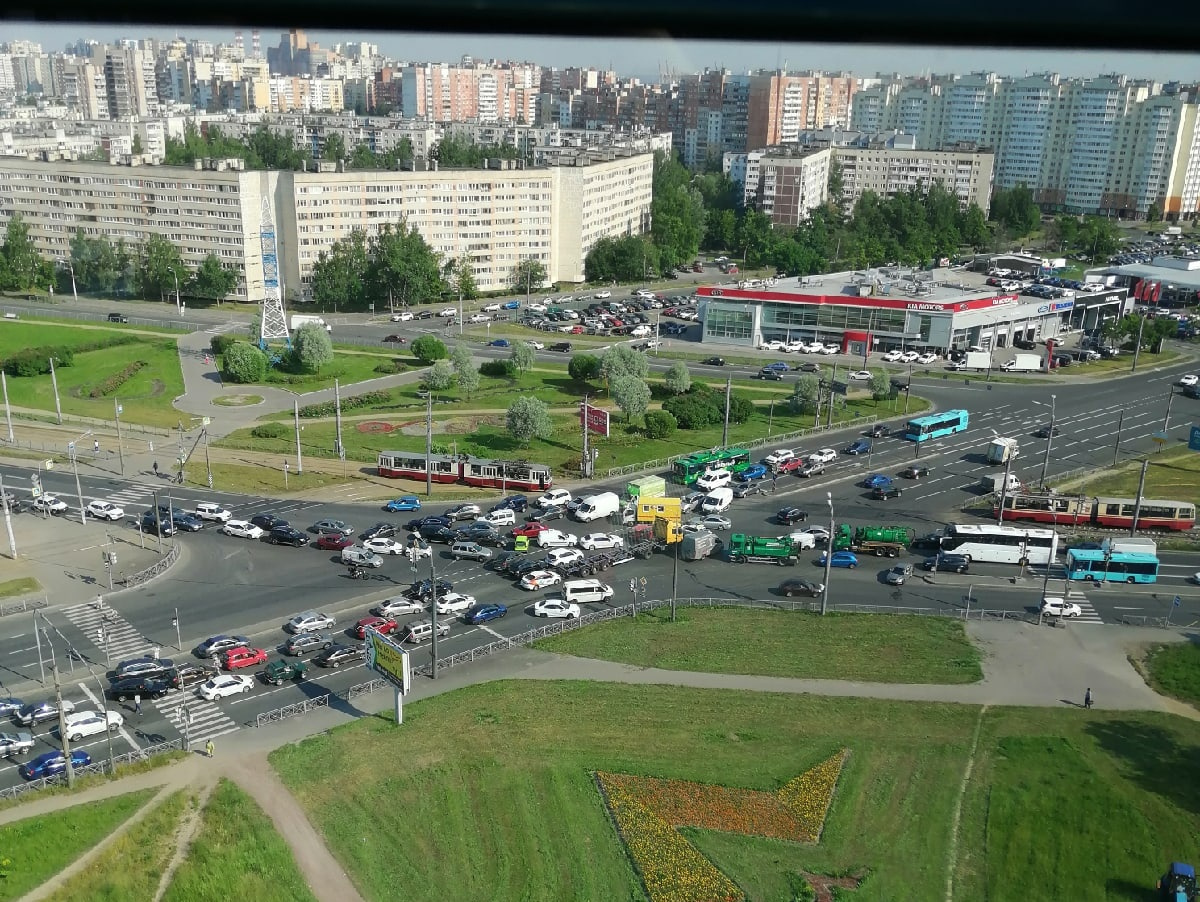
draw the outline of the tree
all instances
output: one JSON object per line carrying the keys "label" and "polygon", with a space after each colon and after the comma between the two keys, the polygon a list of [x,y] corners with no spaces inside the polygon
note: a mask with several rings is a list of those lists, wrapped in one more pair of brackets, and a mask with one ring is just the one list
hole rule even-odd
{"label": "tree", "polygon": [[553,423],[547,405],[539,399],[524,394],[515,400],[508,408],[506,416],[507,431],[524,446],[528,446],[534,437],[545,439],[551,437],[554,431]]}
{"label": "tree", "polygon": [[165,238],[153,233],[143,245],[138,259],[135,264],[135,285],[138,292],[143,298],[150,298],[157,294],[162,301],[175,292],[177,287],[185,286],[188,281],[188,271],[182,260],[179,248]]}
{"label": "tree", "polygon": [[989,234],[986,219],[980,207],[972,202],[962,214],[959,229],[960,235],[964,244],[976,249],[988,246]]}
{"label": "tree", "polygon": [[645,419],[645,433],[648,438],[655,439],[660,439],[668,437],[676,431],[678,423],[675,417],[669,412],[664,410],[646,412]]}
{"label": "tree", "polygon": [[654,244],[660,251],[659,266],[664,272],[695,257],[704,233],[706,218],[704,196],[692,182],[692,174],[675,159],[661,152],[656,152],[652,185],[652,221],[651,236]]}
{"label": "tree", "polygon": [[[729,406],[729,423],[739,424],[747,422],[753,414],[755,410],[753,402],[745,396],[736,393],[732,393],[730,397]],[[724,412],[722,407],[721,416],[723,419]]]}
{"label": "tree", "polygon": [[450,290],[460,298],[470,300],[478,297],[478,290],[473,271],[472,261],[469,255],[463,255],[451,261],[446,268],[446,276]]}
{"label": "tree", "polygon": [[572,380],[579,382],[589,382],[599,377],[601,370],[601,360],[593,354],[574,354],[570,359],[568,366],[568,373]]}
{"label": "tree", "polygon": [[647,270],[658,269],[659,251],[641,236],[629,235],[618,238],[604,237],[597,241],[585,257],[585,277],[587,281],[598,283],[643,281]]}
{"label": "tree", "polygon": [[522,341],[517,341],[512,347],[510,353],[510,359],[519,372],[524,373],[531,369],[534,364],[536,359],[536,355],[533,347],[526,342]]}
{"label": "tree", "polygon": [[476,368],[471,368],[467,370],[457,374],[457,381],[459,389],[462,391],[468,400],[479,387],[481,382],[481,376],[480,371]]}
{"label": "tree", "polygon": [[616,378],[622,375],[627,375],[644,380],[648,372],[648,363],[644,354],[634,349],[630,345],[619,344],[611,347],[601,356],[600,367],[601,374],[610,387]]}
{"label": "tree", "polygon": [[627,422],[631,422],[635,417],[640,417],[645,413],[651,398],[651,392],[644,379],[628,373],[623,373],[611,381],[610,388],[610,394],[620,409],[624,412]]}
{"label": "tree", "polygon": [[356,307],[366,304],[369,261],[366,232],[357,229],[345,238],[337,241],[326,251],[320,251],[312,272],[312,295],[315,302],[330,306]]}
{"label": "tree", "polygon": [[261,382],[267,373],[268,357],[257,346],[244,342],[236,342],[227,348],[222,358],[222,374],[224,379],[237,383],[254,383]]}
{"label": "tree", "polygon": [[32,288],[38,283],[42,270],[42,260],[29,237],[29,230],[20,215],[14,212],[6,225],[4,245],[0,252],[0,288],[12,291],[18,291]]}
{"label": "tree", "polygon": [[893,391],[889,375],[885,370],[881,368],[872,373],[868,384],[873,398],[876,402],[886,399],[892,396]]}
{"label": "tree", "polygon": [[410,347],[413,354],[418,360],[425,364],[429,364],[447,358],[447,349],[445,344],[433,336],[425,335],[419,337],[412,342]]}
{"label": "tree", "polygon": [[683,361],[677,361],[664,373],[664,384],[668,391],[676,395],[683,394],[690,389],[692,382],[689,369]]}
{"label": "tree", "polygon": [[449,361],[444,359],[438,359],[421,376],[421,386],[427,391],[434,393],[445,391],[454,384],[455,376],[453,367]]}
{"label": "tree", "polygon": [[799,414],[814,408],[819,397],[820,387],[818,378],[813,375],[802,375],[797,380],[788,401],[789,408],[792,413]]}
{"label": "tree", "polygon": [[402,219],[398,224],[385,223],[370,242],[369,250],[370,264],[368,281],[379,296],[399,301],[405,306],[439,296],[445,286],[441,279],[440,256],[431,249],[417,230],[408,226],[407,221]]}
{"label": "tree", "polygon": [[514,291],[528,293],[539,290],[547,281],[548,275],[544,265],[536,259],[527,259],[521,261],[513,267],[509,279],[509,284]]}
{"label": "tree", "polygon": [[468,399],[479,386],[481,379],[479,370],[475,365],[470,350],[466,345],[460,343],[455,345],[450,357],[450,361],[455,373],[460,390],[465,394]]}
{"label": "tree", "polygon": [[346,147],[344,138],[339,132],[331,132],[325,135],[324,144],[321,151],[321,159],[324,161],[337,162],[345,159],[347,155]]}
{"label": "tree", "polygon": [[234,290],[238,281],[238,275],[231,269],[225,268],[215,254],[209,253],[192,276],[188,286],[188,293],[193,296],[220,301]]}
{"label": "tree", "polygon": [[329,334],[324,327],[314,323],[308,323],[294,331],[292,335],[294,358],[305,372],[319,373],[321,367],[331,362],[334,358],[332,343]]}
{"label": "tree", "polygon": [[723,406],[718,406],[716,394],[700,383],[694,383],[692,392],[667,399],[663,404],[663,410],[670,412],[676,419],[680,428],[691,430],[703,429],[721,422],[723,417]]}
{"label": "tree", "polygon": [[1031,189],[1022,183],[1010,189],[998,189],[993,192],[991,207],[991,219],[1002,224],[1014,235],[1024,236],[1035,230],[1040,222],[1040,212],[1034,201]]}
{"label": "tree", "polygon": [[1146,222],[1158,222],[1162,220],[1163,216],[1163,208],[1161,203],[1156,200],[1149,205],[1146,214]]}

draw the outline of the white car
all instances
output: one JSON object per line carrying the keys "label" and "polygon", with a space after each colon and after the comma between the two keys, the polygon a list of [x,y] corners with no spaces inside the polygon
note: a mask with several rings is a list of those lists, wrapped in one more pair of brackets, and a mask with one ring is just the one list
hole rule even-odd
{"label": "white car", "polygon": [[347,546],[341,550],[341,559],[343,563],[357,565],[361,567],[367,567],[378,568],[382,566],[383,560],[379,555],[360,545]]}
{"label": "white car", "polygon": [[697,520],[693,520],[682,524],[681,529],[685,535],[693,535],[703,533],[709,533],[710,531],[707,527],[703,525]]}
{"label": "white car", "polygon": [[758,347],[761,350],[777,352],[785,350],[786,346],[784,342],[776,340],[771,340],[769,341],[765,341]]}
{"label": "white car", "polygon": [[566,566],[585,560],[584,552],[577,548],[571,547],[569,548],[556,548],[552,550],[546,555],[545,562],[548,566],[554,568]]}
{"label": "white car", "polygon": [[414,559],[427,558],[432,558],[433,553],[432,548],[428,542],[413,535],[410,535],[403,548],[398,554],[413,555]]}
{"label": "white car", "polygon": [[605,290],[595,293],[593,296],[593,298],[598,300],[609,299],[612,295],[611,291]]}
{"label": "white car", "polygon": [[852,381],[870,381],[872,374],[866,370],[861,370],[857,371],[853,371],[849,373],[848,378]]}
{"label": "white car", "polygon": [[532,609],[533,614],[540,617],[563,618],[571,619],[580,617],[581,612],[578,604],[568,603],[562,599],[546,599],[535,604]]}
{"label": "white car", "polygon": [[535,302],[528,305],[526,309],[531,312],[538,313],[546,313],[548,309],[545,304]]}
{"label": "white car", "polygon": [[436,614],[456,614],[463,613],[476,604],[476,599],[472,596],[460,593],[450,592],[438,598],[436,606]]}
{"label": "white car", "polygon": [[812,463],[827,464],[836,461],[838,457],[837,453],[834,449],[824,448],[813,452],[808,457],[808,462]]}
{"label": "white car", "polygon": [[488,304],[481,308],[482,312],[485,313],[499,312],[503,307],[498,303],[494,303],[492,304]]}
{"label": "white car", "polygon": [[[795,547],[802,550],[815,548],[817,541],[817,536],[812,532],[807,530],[786,534],[779,539],[790,540]],[[823,529],[820,532],[825,533]]]}
{"label": "white car", "polygon": [[494,527],[515,526],[516,522],[516,515],[513,510],[505,508],[489,512],[478,519]]}
{"label": "white car", "polygon": [[444,317],[448,318],[457,317],[457,309],[453,307],[449,307],[441,310],[438,314],[439,317]]}
{"label": "white car", "polygon": [[491,322],[491,316],[480,313],[471,315],[468,319],[468,322],[472,324],[479,324]]}
{"label": "white car", "polygon": [[394,314],[390,316],[390,321],[395,322],[405,322],[412,321],[414,317],[413,313],[406,311]]}
{"label": "white car", "polygon": [[252,677],[240,674],[222,674],[212,678],[198,687],[198,693],[203,699],[211,701],[232,695],[247,693],[252,689],[254,682]]}
{"label": "white car", "polygon": [[539,341],[526,339],[525,344],[534,349],[539,351],[545,349],[545,344]]}
{"label": "white car", "polygon": [[899,362],[904,353],[895,349],[884,354],[882,358],[885,362]]}
{"label": "white car", "polygon": [[903,352],[900,358],[900,362],[905,363],[909,363],[916,362],[920,356],[919,352],[913,351]]}
{"label": "white car", "polygon": [[922,365],[927,365],[935,363],[939,359],[939,355],[932,353],[924,353],[919,356],[916,362]]}
{"label": "white car", "polygon": [[1179,384],[1186,387],[1195,386],[1200,380],[1199,376],[1192,374],[1183,375],[1179,380]]}
{"label": "white car", "polygon": [[704,528],[710,531],[731,529],[732,523],[730,519],[721,515],[711,514],[693,521]]}
{"label": "white car", "polygon": [[125,516],[125,512],[123,508],[106,501],[94,500],[87,505],[86,510],[88,515],[98,519],[104,519],[112,521],[116,521],[121,519]]}
{"label": "white car", "polygon": [[291,618],[284,626],[285,630],[292,633],[317,632],[332,628],[336,622],[333,617],[323,613],[314,611],[306,611]]}
{"label": "white car", "polygon": [[522,589],[533,591],[547,588],[561,583],[563,579],[560,573],[550,570],[534,570],[522,577],[519,584]]}
{"label": "white car", "polygon": [[362,546],[368,550],[380,555],[389,554],[404,554],[407,550],[407,546],[403,543],[388,537],[375,537],[362,542]]}
{"label": "white car", "polygon": [[70,742],[78,742],[86,737],[103,733],[107,731],[115,732],[120,729],[123,724],[123,717],[119,712],[113,711],[102,712],[93,710],[87,710],[66,714],[64,718],[65,726],[65,734]]}
{"label": "white car", "polygon": [[220,504],[213,502],[198,502],[195,509],[194,514],[198,519],[219,522],[223,524],[229,521],[232,517],[232,513],[227,509],[223,508]]}
{"label": "white car", "polygon": [[823,543],[827,541],[829,536],[829,532],[827,528],[822,526],[812,526],[800,531],[811,536],[816,543]]}
{"label": "white car", "polygon": [[824,345],[820,353],[827,355],[834,355],[839,353],[839,348],[835,345]]}
{"label": "white car", "polygon": [[581,538],[579,543],[580,547],[586,550],[619,549],[624,547],[624,541],[620,536],[604,533],[592,533]]}
{"label": "white car", "polygon": [[56,496],[51,494],[44,494],[38,498],[34,499],[32,503],[34,508],[38,510],[45,510],[52,514],[60,514],[65,513],[68,509],[67,503],[63,501]]}
{"label": "white car", "polygon": [[1060,597],[1043,597],[1040,610],[1043,615],[1065,617],[1069,618],[1081,616],[1083,611],[1079,604],[1067,601]]}
{"label": "white car", "polygon": [[261,539],[264,534],[264,530],[248,521],[232,519],[225,523],[221,530],[225,534],[232,536],[253,539]]}
{"label": "white car", "polygon": [[426,610],[426,605],[422,602],[400,596],[396,596],[384,600],[370,609],[370,613],[382,617],[394,617],[400,615],[421,613]]}
{"label": "white car", "polygon": [[537,533],[537,542],[540,547],[547,548],[572,547],[578,545],[578,536],[555,529],[547,529]]}
{"label": "white car", "polygon": [[779,449],[769,454],[764,458],[764,462],[769,466],[778,466],[796,457],[796,453],[794,449]]}
{"label": "white car", "polygon": [[545,507],[553,505],[564,506],[568,504],[572,499],[572,493],[565,489],[551,489],[546,492],[537,499],[534,503],[537,507]]}

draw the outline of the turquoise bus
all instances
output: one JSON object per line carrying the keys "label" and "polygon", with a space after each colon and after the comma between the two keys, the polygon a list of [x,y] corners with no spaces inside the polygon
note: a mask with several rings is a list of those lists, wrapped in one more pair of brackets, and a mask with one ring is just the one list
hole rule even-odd
{"label": "turquoise bus", "polygon": [[1070,549],[1067,554],[1066,565],[1068,578],[1074,580],[1088,580],[1097,582],[1156,583],[1159,571],[1159,559],[1153,554],[1138,552],[1117,552],[1107,556],[1104,551],[1097,549]]}
{"label": "turquoise bus", "polygon": [[692,485],[706,470],[720,468],[733,469],[739,465],[746,464],[751,460],[749,450],[742,448],[723,448],[695,453],[675,461],[672,471],[673,481],[683,485]]}
{"label": "turquoise bus", "polygon": [[904,438],[918,443],[961,432],[967,429],[970,416],[966,410],[951,410],[944,412],[916,418],[908,422],[903,433]]}

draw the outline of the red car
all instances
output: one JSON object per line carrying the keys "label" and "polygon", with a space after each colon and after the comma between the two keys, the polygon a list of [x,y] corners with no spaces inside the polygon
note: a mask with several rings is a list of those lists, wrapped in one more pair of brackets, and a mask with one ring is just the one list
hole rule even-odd
{"label": "red car", "polygon": [[804,464],[804,460],[799,457],[794,457],[778,465],[775,469],[775,473],[788,473],[800,469]]}
{"label": "red car", "polygon": [[372,628],[383,634],[390,634],[395,632],[398,628],[398,623],[392,619],[376,616],[370,616],[361,619],[357,622],[354,631],[358,639],[365,639],[367,628]]}
{"label": "red car", "polygon": [[511,530],[511,536],[517,536],[536,537],[540,532],[550,528],[543,523],[538,521],[533,521],[520,525]]}
{"label": "red car", "polygon": [[231,671],[264,663],[268,660],[268,652],[264,649],[253,649],[244,646],[232,649],[225,653],[223,664],[225,669]]}
{"label": "red car", "polygon": [[339,550],[356,544],[356,539],[352,536],[348,536],[341,534],[324,534],[319,537],[314,544],[316,548],[327,550]]}

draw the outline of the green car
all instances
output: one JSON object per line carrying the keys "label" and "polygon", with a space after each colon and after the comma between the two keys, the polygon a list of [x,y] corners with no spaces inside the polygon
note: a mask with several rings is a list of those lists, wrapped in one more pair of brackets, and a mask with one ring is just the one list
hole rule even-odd
{"label": "green car", "polygon": [[266,667],[263,676],[266,682],[279,686],[288,680],[303,680],[309,666],[301,660],[290,660],[282,659],[269,662]]}

